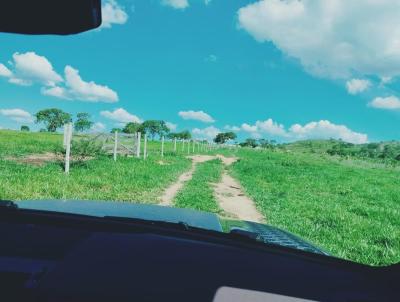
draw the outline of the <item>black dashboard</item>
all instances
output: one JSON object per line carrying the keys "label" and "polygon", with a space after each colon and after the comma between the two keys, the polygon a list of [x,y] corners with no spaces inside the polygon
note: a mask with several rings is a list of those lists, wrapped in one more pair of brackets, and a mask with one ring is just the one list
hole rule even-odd
{"label": "black dashboard", "polygon": [[398,301],[399,267],[377,268],[362,265],[330,257],[287,248],[263,244],[234,234],[225,234],[188,227],[184,225],[152,223],[124,219],[102,218],[49,212],[11,209],[0,213],[0,284],[2,301],[209,301]]}

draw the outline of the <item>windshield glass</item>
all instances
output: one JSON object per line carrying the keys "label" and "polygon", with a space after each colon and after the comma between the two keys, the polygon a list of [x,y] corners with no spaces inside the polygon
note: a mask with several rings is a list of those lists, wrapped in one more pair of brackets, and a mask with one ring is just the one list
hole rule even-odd
{"label": "windshield glass", "polygon": [[[72,36],[36,36],[0,34],[0,199],[34,204],[32,200],[46,200],[46,208],[51,200],[81,200],[80,210],[89,209],[88,201],[108,201],[107,210],[121,213],[121,202],[207,212],[202,217],[192,212],[160,212],[152,210],[132,210],[132,216],[185,223],[226,232],[245,230],[259,235],[258,240],[280,244],[285,240],[301,240],[333,256],[371,265],[389,265],[400,261],[400,133],[398,128],[400,103],[398,95],[400,67],[398,5],[393,1],[349,1],[248,0],[232,1],[210,0],[103,0],[102,5],[103,24],[98,29]],[[268,237],[271,230],[253,223],[277,227],[278,237]]]}

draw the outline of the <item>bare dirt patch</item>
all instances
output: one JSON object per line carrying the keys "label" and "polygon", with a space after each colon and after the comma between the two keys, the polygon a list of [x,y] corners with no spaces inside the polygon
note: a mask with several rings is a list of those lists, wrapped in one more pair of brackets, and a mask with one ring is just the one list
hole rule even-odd
{"label": "bare dirt patch", "polygon": [[63,156],[58,154],[47,152],[48,153],[38,154],[31,154],[26,156],[20,157],[7,157],[4,159],[8,160],[13,161],[20,163],[28,164],[38,166],[42,166],[49,162],[63,161]]}
{"label": "bare dirt patch", "polygon": [[257,222],[263,222],[264,218],[263,217],[256,208],[254,202],[248,197],[244,194],[239,183],[233,178],[225,171],[220,182],[214,186],[214,192],[219,205],[229,216],[242,220]]}

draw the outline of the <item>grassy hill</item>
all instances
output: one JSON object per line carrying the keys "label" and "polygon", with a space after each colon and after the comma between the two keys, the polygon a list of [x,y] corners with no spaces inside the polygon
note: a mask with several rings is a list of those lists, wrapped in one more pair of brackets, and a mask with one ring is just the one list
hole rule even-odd
{"label": "grassy hill", "polygon": [[[400,262],[400,165],[396,158],[399,142],[388,142],[376,144],[354,145],[332,140],[304,141],[281,145],[273,149],[220,149],[212,152],[239,157],[239,161],[230,167],[230,174],[239,180],[247,195],[253,199],[259,211],[265,216],[268,223],[290,231],[312,242],[338,257],[373,265],[385,265]],[[30,154],[51,153],[62,146],[62,135],[45,133],[24,133],[17,131],[0,130],[0,199],[69,199],[114,200],[134,202],[156,202],[164,189],[176,180],[181,173],[190,169],[192,163],[186,158],[187,149],[183,150],[179,144],[177,155],[172,152],[172,142],[165,145],[166,157],[160,158],[160,143],[156,141],[149,144],[150,156],[145,160],[120,156],[115,163],[110,156],[102,155],[86,162],[72,164],[70,176],[64,174],[61,162],[51,161],[39,166],[25,163],[18,159]],[[211,182],[216,182],[222,166],[217,162],[209,162],[201,166],[193,178],[176,197],[177,205],[219,213],[219,209],[212,194]],[[346,150],[344,154],[331,150]]]}

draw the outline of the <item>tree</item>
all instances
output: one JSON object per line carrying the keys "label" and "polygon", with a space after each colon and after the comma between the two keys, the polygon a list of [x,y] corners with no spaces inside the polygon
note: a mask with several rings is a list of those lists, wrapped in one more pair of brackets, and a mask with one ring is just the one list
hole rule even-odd
{"label": "tree", "polygon": [[92,127],[93,123],[94,122],[90,121],[90,115],[87,113],[78,113],[77,115],[77,119],[74,124],[74,127],[75,131],[80,132],[84,132],[82,131],[88,130]]}
{"label": "tree", "polygon": [[167,127],[165,122],[161,120],[147,120],[149,121],[144,121],[142,125],[143,128],[143,132],[148,134],[152,137],[152,141],[156,135],[163,136],[169,133],[170,129]]}
{"label": "tree", "polygon": [[43,123],[45,126],[47,131],[50,132],[54,132],[59,128],[68,123],[72,121],[71,115],[59,109],[55,108],[51,108],[49,109],[45,109],[40,111],[35,114],[36,119],[35,123]]}
{"label": "tree", "polygon": [[192,138],[191,133],[187,130],[184,131],[175,133],[169,133],[168,136],[169,139],[182,139],[187,140]]}
{"label": "tree", "polygon": [[243,147],[249,147],[254,148],[258,146],[257,144],[257,140],[252,138],[249,138],[245,140],[246,141],[239,144],[239,145]]}
{"label": "tree", "polygon": [[142,124],[134,122],[130,122],[125,125],[125,126],[122,130],[123,133],[126,133],[130,134],[138,132],[144,132]]}
{"label": "tree", "polygon": [[28,126],[24,125],[22,126],[21,126],[20,130],[24,132],[29,132],[30,130],[30,128]]}
{"label": "tree", "polygon": [[214,138],[214,142],[218,144],[223,144],[230,140],[236,139],[237,136],[236,135],[234,132],[228,132],[224,133],[218,133],[216,137]]}
{"label": "tree", "polygon": [[115,133],[116,132],[120,133],[124,131],[123,130],[119,128],[111,128],[113,129],[109,132],[111,133]]}

